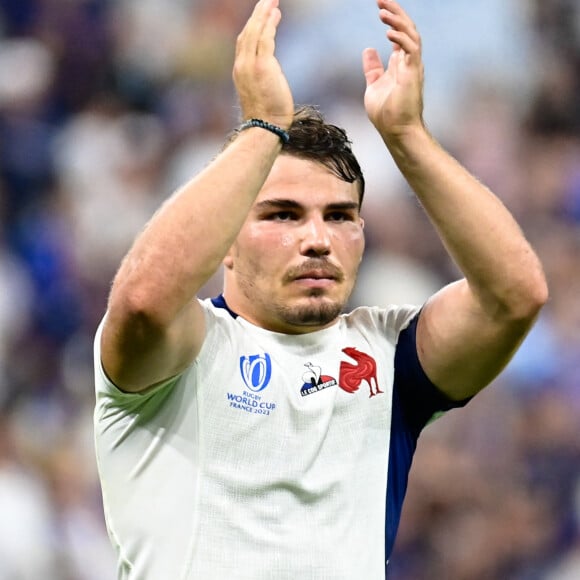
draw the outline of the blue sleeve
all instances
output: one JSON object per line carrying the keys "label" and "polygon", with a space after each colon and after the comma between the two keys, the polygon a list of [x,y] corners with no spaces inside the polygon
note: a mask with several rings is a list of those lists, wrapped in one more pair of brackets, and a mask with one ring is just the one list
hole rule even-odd
{"label": "blue sleeve", "polygon": [[470,399],[455,401],[451,400],[438,389],[430,380],[425,373],[418,358],[416,342],[417,325],[420,313],[411,322],[407,328],[400,333],[399,339],[396,349],[395,360],[394,397],[401,408],[406,425],[417,438],[420,432],[432,417],[436,413],[465,405]]}
{"label": "blue sleeve", "polygon": [[387,491],[386,536],[386,556],[387,562],[393,548],[400,520],[403,502],[407,488],[409,471],[420,433],[435,413],[464,405],[470,400],[456,401],[450,400],[432,383],[423,370],[418,357],[416,343],[416,333],[419,313],[400,334],[396,349],[394,377]]}

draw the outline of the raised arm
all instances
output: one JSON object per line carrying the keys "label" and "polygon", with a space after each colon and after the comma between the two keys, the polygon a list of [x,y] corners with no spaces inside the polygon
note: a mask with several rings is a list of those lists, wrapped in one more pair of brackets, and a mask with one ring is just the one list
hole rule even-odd
{"label": "raised arm", "polygon": [[422,311],[418,325],[417,344],[419,357],[426,374],[450,398],[457,400],[471,396],[485,386],[504,368],[527,333],[547,298],[547,286],[539,261],[514,219],[499,199],[440,147],[426,129],[422,117],[423,65],[421,55],[421,40],[412,20],[394,0],[378,0],[380,18],[389,28],[387,36],[395,47],[385,70],[376,49],[367,49],[363,55],[363,68],[367,82],[365,105],[368,114],[396,163],[423,206],[447,250],[466,278],[447,286],[429,300]]}
{"label": "raised arm", "polygon": [[[194,359],[201,347],[205,334],[203,314],[195,295],[217,270],[240,229],[281,148],[280,137],[259,128],[247,129],[201,173],[181,188],[162,205],[139,236],[122,263],[113,283],[101,343],[102,363],[109,377],[123,390],[136,392],[147,388],[180,372]],[[244,119],[259,118],[283,128],[290,127],[294,108],[291,92],[274,53],[276,32],[281,16],[277,0],[260,0],[238,38],[233,75]]]}

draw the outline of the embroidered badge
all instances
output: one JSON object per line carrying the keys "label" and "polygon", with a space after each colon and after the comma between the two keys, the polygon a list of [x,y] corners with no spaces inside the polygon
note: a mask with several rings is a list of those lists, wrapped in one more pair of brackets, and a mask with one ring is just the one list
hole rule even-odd
{"label": "embroidered badge", "polygon": [[309,370],[302,375],[303,385],[300,392],[303,397],[310,395],[330,387],[337,385],[337,380],[330,376],[321,374],[322,368],[311,363],[306,363],[305,365]]}
{"label": "embroidered badge", "polygon": [[354,347],[346,347],[341,351],[356,361],[356,364],[349,362],[342,361],[340,365],[339,384],[340,388],[349,393],[354,393],[358,390],[363,381],[367,383],[369,387],[370,393],[369,398],[384,392],[378,387],[376,361],[369,355],[358,350]]}

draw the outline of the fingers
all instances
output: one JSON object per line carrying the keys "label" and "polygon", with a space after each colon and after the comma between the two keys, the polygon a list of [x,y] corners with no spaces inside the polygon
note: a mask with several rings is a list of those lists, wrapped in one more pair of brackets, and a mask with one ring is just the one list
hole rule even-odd
{"label": "fingers", "polygon": [[256,55],[262,52],[269,50],[273,53],[276,30],[281,18],[281,14],[278,5],[280,0],[259,0],[254,9],[244,28],[238,37],[236,47],[236,57],[243,51],[249,55]]}
{"label": "fingers", "polygon": [[237,40],[236,53],[232,74],[244,119],[256,117],[284,127],[291,125],[294,109],[293,97],[286,78],[275,55],[276,32],[282,16],[279,7],[279,0],[258,0],[253,11]]}
{"label": "fingers", "polygon": [[[274,6],[272,10],[269,14],[268,19],[265,24],[261,38],[258,44],[258,54],[273,54],[275,50],[275,39],[278,25],[281,20],[281,12],[277,6]],[[278,2],[274,3],[278,5]]]}
{"label": "fingers", "polygon": [[377,50],[372,48],[368,48],[363,51],[363,70],[367,85],[370,85],[377,81],[384,73],[384,66]]}
{"label": "fingers", "polygon": [[412,57],[420,58],[421,49],[421,39],[414,23],[409,16],[395,0],[376,0],[379,7],[379,16],[382,22],[390,27],[387,33],[387,37],[395,46],[395,48],[400,48],[406,53]]}

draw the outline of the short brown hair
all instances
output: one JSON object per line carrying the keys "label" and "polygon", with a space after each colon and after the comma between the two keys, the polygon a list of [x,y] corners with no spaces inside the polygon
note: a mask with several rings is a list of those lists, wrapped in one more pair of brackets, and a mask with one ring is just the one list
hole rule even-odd
{"label": "short brown hair", "polygon": [[[359,163],[351,148],[352,143],[349,139],[345,130],[341,128],[326,122],[321,112],[315,107],[311,105],[305,105],[296,109],[292,124],[288,131],[290,138],[288,142],[283,144],[282,153],[299,158],[316,162],[324,166],[339,178],[348,183],[356,183],[359,194],[359,206],[362,205],[365,188],[365,180]],[[229,136],[226,146],[237,138],[240,130],[234,130]]]}

